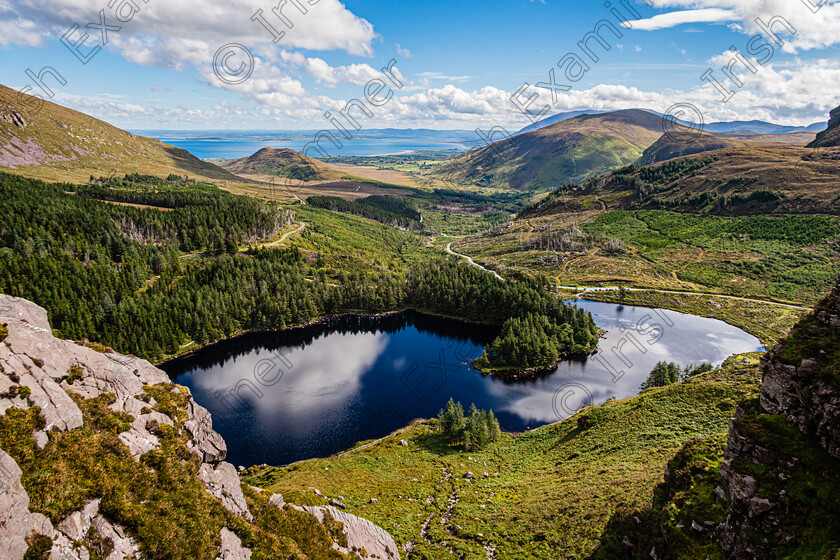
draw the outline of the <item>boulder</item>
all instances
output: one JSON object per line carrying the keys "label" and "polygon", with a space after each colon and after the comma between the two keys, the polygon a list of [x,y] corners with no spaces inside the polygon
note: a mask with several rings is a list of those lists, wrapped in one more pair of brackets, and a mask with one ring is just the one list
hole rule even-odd
{"label": "boulder", "polygon": [[222,527],[220,535],[221,539],[220,552],[216,560],[250,560],[251,556],[251,550],[243,546],[240,538],[226,527]]}
{"label": "boulder", "polygon": [[234,466],[226,462],[222,462],[215,469],[207,463],[201,465],[198,472],[198,478],[204,483],[210,494],[219,499],[224,507],[236,515],[245,519],[250,522],[254,519],[248,508],[241,487],[241,482]]}
{"label": "boulder", "polygon": [[[350,554],[355,550],[365,549],[368,558],[378,558],[384,560],[398,560],[400,556],[396,544],[391,536],[383,529],[367,520],[329,506],[320,507],[306,506],[292,506],[296,509],[310,513],[323,523],[327,514],[343,524],[343,530],[348,547],[343,547],[335,542],[334,548],[345,554]],[[362,556],[356,553],[359,558]]]}

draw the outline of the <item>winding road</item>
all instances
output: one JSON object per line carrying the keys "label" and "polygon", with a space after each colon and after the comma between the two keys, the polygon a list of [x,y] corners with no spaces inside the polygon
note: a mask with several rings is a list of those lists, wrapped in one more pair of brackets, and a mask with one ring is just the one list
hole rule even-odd
{"label": "winding road", "polygon": [[452,255],[460,257],[466,259],[468,263],[482,270],[487,272],[491,272],[498,280],[505,281],[499,274],[494,271],[488,269],[474,262],[472,258],[468,256],[455,252],[451,250],[452,241],[446,247],[446,252]]}
{"label": "winding road", "polygon": [[[782,307],[804,311],[809,311],[813,308],[798,305],[781,303],[764,300],[731,295],[713,293],[658,289],[652,288],[625,288],[626,291],[641,292],[653,292],[666,294],[685,295],[705,296],[739,300],[747,302],[759,303]],[[587,286],[569,286],[557,285],[555,288],[577,292],[575,297],[578,297],[588,292],[609,292],[618,291],[619,287]],[[470,264],[486,272],[491,272],[497,279],[505,281],[497,272],[488,269],[478,264],[469,256],[455,252],[451,249],[452,241],[446,247],[446,252],[455,256],[463,258]]]}

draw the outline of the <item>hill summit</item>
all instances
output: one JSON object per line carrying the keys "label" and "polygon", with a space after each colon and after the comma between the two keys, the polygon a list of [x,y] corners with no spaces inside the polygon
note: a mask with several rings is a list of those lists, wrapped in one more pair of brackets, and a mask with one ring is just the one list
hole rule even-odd
{"label": "hill summit", "polygon": [[221,164],[223,168],[235,174],[258,178],[264,178],[268,176],[276,176],[302,182],[320,181],[338,179],[341,174],[319,161],[291,149],[266,147],[259,150],[250,156],[225,162]]}
{"label": "hill summit", "polygon": [[663,133],[663,118],[640,108],[597,114],[580,115],[545,127],[508,138],[450,159],[436,169],[431,175],[448,178],[454,182],[475,184],[479,186],[517,189],[548,190],[632,163],[642,156],[644,150],[653,144]]}

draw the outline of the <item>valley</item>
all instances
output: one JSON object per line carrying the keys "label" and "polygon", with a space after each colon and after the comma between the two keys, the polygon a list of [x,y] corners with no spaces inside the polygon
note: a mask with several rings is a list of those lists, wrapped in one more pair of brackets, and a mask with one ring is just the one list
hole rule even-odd
{"label": "valley", "polygon": [[[26,495],[27,506],[8,515],[29,532],[8,537],[28,560],[67,550],[69,560],[110,559],[115,546],[135,550],[134,558],[404,558],[420,559],[805,558],[814,550],[835,554],[837,519],[836,347],[840,264],[840,161],[835,110],[825,133],[734,123],[685,147],[662,133],[662,116],[640,108],[569,115],[456,155],[444,150],[388,155],[312,159],[288,148],[262,148],[251,156],[205,162],[182,150],[48,102],[33,120],[0,120],[0,317],[0,405],[0,461],[15,483],[0,485],[0,497]],[[451,398],[470,411],[451,421],[442,413]],[[766,474],[784,471],[789,447],[801,455],[789,467],[791,481]],[[75,480],[54,493],[64,472]],[[653,377],[671,367],[672,379]],[[71,516],[85,531],[70,531]]]}

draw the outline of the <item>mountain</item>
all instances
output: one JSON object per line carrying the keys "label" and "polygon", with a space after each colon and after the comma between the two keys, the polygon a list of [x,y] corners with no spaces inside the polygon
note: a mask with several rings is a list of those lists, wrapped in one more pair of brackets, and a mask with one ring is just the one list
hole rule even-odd
{"label": "mountain", "polygon": [[[749,135],[784,134],[802,132],[818,132],[825,129],[825,124],[821,122],[815,123],[805,127],[781,125],[758,120],[738,121],[715,122],[704,125],[703,130],[710,133],[722,133],[742,135]],[[536,122],[520,130],[515,134],[520,134],[533,131],[581,115],[601,114],[606,111],[584,110],[559,113]],[[647,111],[662,118],[662,114],[654,111]],[[689,124],[684,122],[677,120],[680,124]]]}
{"label": "mountain", "polygon": [[336,180],[344,174],[331,168],[327,165],[319,161],[287,148],[278,149],[266,147],[247,157],[221,163],[220,166],[226,170],[237,175],[264,178],[273,176],[286,178],[304,182]]}
{"label": "mountain", "polygon": [[813,148],[820,148],[840,146],[840,106],[830,112],[830,119],[828,123],[828,128],[824,131],[818,134],[815,140],[807,146]]}
{"label": "mountain", "polygon": [[173,384],[164,372],[143,360],[85,341],[63,341],[52,336],[46,310],[24,300],[0,295],[0,372],[0,554],[4,560],[54,558],[64,560],[166,558],[177,560],[245,560],[253,558],[296,558],[329,559],[370,557],[393,560],[401,558],[391,535],[367,520],[345,512],[345,505],[334,499],[330,505],[291,505],[279,494],[261,492],[242,483],[234,466],[225,462],[226,443],[213,428],[210,413],[194,401],[188,389]]}
{"label": "mountain", "polygon": [[35,99],[0,85],[0,168],[33,178],[77,182],[86,181],[92,176],[123,175],[129,173],[144,173],[159,176],[173,174],[218,181],[243,182],[240,178],[214,165],[200,160],[187,151],[150,138],[135,135],[92,117],[46,100],[40,108],[27,109],[22,103],[33,103]]}
{"label": "mountain", "polygon": [[798,126],[787,126],[756,120],[750,121],[740,121],[720,122],[710,123],[704,126],[704,131],[714,133],[723,133],[744,135],[753,134],[759,135],[764,134],[784,134],[800,132],[817,132],[825,129],[824,123],[814,123],[806,127]]}
{"label": "mountain", "polygon": [[603,111],[587,110],[582,110],[580,111],[576,111],[560,113],[554,115],[543,119],[525,127],[515,133],[516,135],[537,130],[568,119],[583,115],[590,115],[603,113]]}
{"label": "mountain", "polygon": [[709,134],[704,132],[693,136],[690,141],[683,141],[670,135],[664,134],[652,145],[645,150],[639,162],[643,165],[648,165],[684,156],[743,145],[743,143]]}
{"label": "mountain", "polygon": [[593,115],[581,115],[477,149],[449,159],[433,171],[432,175],[459,183],[471,183],[478,186],[514,189],[546,190],[589,177],[633,162],[663,134],[662,118],[646,111],[633,109]]}

